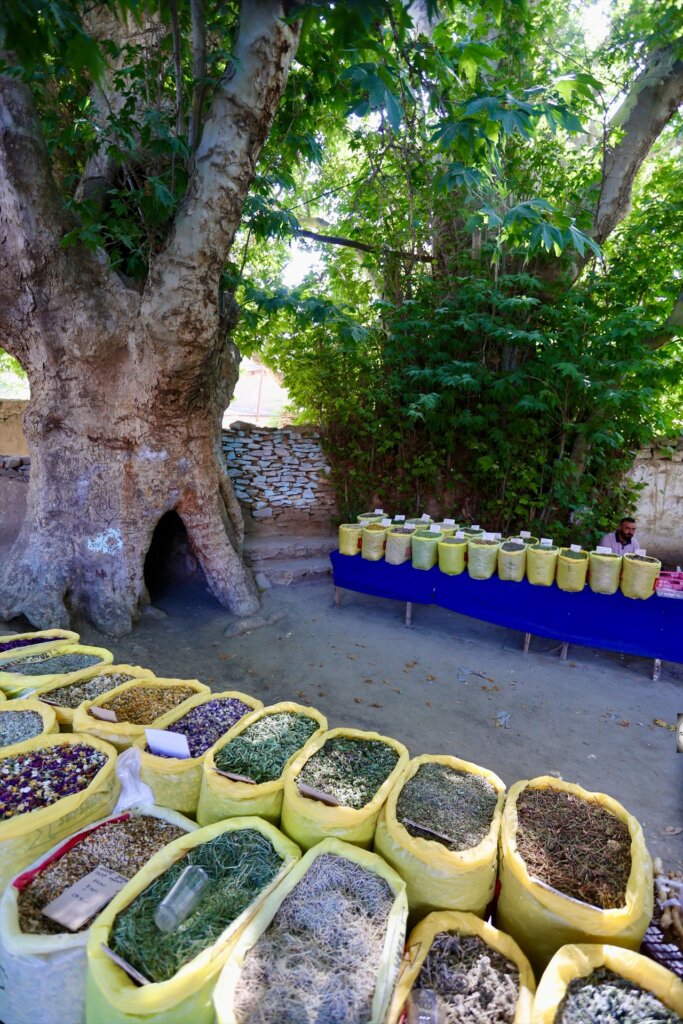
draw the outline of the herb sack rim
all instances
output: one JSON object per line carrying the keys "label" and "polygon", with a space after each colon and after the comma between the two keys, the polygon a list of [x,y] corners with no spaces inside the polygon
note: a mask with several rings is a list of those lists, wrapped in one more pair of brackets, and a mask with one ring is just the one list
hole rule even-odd
{"label": "herb sack rim", "polygon": [[[39,733],[30,739],[59,733],[59,724],[55,709],[33,697],[18,698],[6,699],[0,704],[0,717],[5,711],[27,712],[34,712],[40,715],[43,725]],[[4,747],[0,746],[0,756],[4,756],[4,752],[11,747],[19,744],[12,744]]]}
{"label": "herb sack rim", "polygon": [[58,649],[62,647],[80,643],[80,634],[71,630],[59,629],[50,629],[12,634],[0,635],[0,644],[17,640],[30,639],[37,636],[45,637],[44,641],[26,647],[0,652],[0,672],[2,664],[16,659],[24,653],[28,654],[45,653],[49,650]]}
{"label": "herb sack rim", "polygon": [[[167,689],[182,686],[189,686],[196,694],[210,692],[210,687],[196,679],[180,679],[151,675],[130,680],[100,695],[95,699],[81,703],[75,710],[73,721],[74,731],[81,731],[87,734],[109,738],[112,744],[131,745],[136,738],[143,734],[145,729],[156,727],[156,720],[145,725],[136,724],[125,721],[108,722],[89,715],[90,706],[100,707],[132,688],[141,686],[162,689]],[[183,708],[192,697],[187,697],[176,708]]]}
{"label": "herb sack rim", "polygon": [[[3,663],[0,661],[0,688],[5,689],[10,694],[18,694],[28,691],[33,691],[43,685],[59,680],[66,684],[81,681],[83,674],[113,663],[113,653],[107,649],[101,647],[85,645],[78,643],[69,643],[38,652],[26,648],[24,655],[15,655],[17,660],[30,657],[36,654],[47,654],[57,656],[64,656],[72,654],[89,655],[95,655],[101,658],[100,664],[93,666],[89,666],[66,673],[50,673],[28,676],[18,672],[3,671]],[[5,664],[11,659],[6,659]]]}
{"label": "herb sack rim", "polygon": [[[112,662],[108,664],[96,666],[83,670],[83,675],[75,682],[78,684],[87,682],[99,675],[126,674],[133,674],[135,678],[128,681],[133,682],[139,679],[155,678],[152,670],[137,666]],[[43,684],[31,692],[31,696],[39,700],[45,696],[49,696],[60,689],[75,684],[58,680]],[[63,705],[54,705],[58,722],[62,725],[72,726],[75,713],[80,705],[75,708],[67,707]],[[112,691],[105,691],[106,695]],[[120,686],[124,684],[116,684]]]}

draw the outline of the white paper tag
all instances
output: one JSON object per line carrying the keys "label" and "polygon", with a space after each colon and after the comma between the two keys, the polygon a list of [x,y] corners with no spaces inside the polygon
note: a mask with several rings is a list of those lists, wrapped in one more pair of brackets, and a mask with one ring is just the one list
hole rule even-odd
{"label": "white paper tag", "polygon": [[112,710],[101,707],[93,704],[89,709],[89,713],[94,717],[100,720],[110,722],[116,722],[117,718],[116,713]]}
{"label": "white paper tag", "polygon": [[541,538],[540,541],[540,545],[544,547],[549,547],[553,545],[553,543],[552,539],[546,538]]}
{"label": "white paper tag", "polygon": [[454,526],[455,524],[455,520],[450,518],[445,518],[443,521],[443,525],[448,526]]}
{"label": "white paper tag", "polygon": [[385,527],[389,527],[393,524],[392,523],[391,519],[387,518],[385,518],[381,520],[381,526]]}
{"label": "white paper tag", "polygon": [[571,544],[569,549],[573,552],[580,552],[581,550],[581,545],[579,544]]}
{"label": "white paper tag", "polygon": [[412,523],[406,523],[404,527],[407,530],[413,532],[416,528],[416,524]]}
{"label": "white paper tag", "polygon": [[596,546],[596,553],[605,555],[606,554],[611,554],[613,553],[610,547],[604,546]]}
{"label": "white paper tag", "polygon": [[421,515],[421,519],[424,523],[429,521],[431,517],[427,514],[426,513]]}
{"label": "white paper tag", "polygon": [[524,539],[525,538],[529,538],[532,536],[531,535],[530,531],[520,531],[519,536]]}
{"label": "white paper tag", "polygon": [[128,878],[101,864],[63,891],[60,896],[48,903],[43,909],[42,913],[49,918],[72,931],[76,931],[99,912],[127,884]]}
{"label": "white paper tag", "polygon": [[429,531],[433,533],[441,533],[440,528],[438,524],[431,524],[429,527]]}
{"label": "white paper tag", "polygon": [[105,943],[100,943],[102,951],[118,966],[136,982],[141,985],[147,985],[152,983],[126,961],[112,950]]}
{"label": "white paper tag", "polygon": [[494,532],[496,533],[493,533],[493,539],[497,541],[503,540],[502,539],[502,533],[498,532]]}
{"label": "white paper tag", "polygon": [[455,534],[455,538],[460,540],[464,539],[465,536],[463,531],[462,530],[458,530]]}
{"label": "white paper tag", "polygon": [[383,515],[385,511],[381,508],[375,508],[374,510],[374,514],[377,515]]}
{"label": "white paper tag", "polygon": [[480,530],[480,525],[478,524],[472,524],[471,529],[474,530]]}
{"label": "white paper tag", "polygon": [[646,556],[646,549],[637,549],[636,550],[635,554],[639,556]]}
{"label": "white paper tag", "polygon": [[394,518],[396,522],[405,522],[405,515],[400,515],[396,514]]}
{"label": "white paper tag", "polygon": [[488,541],[492,541],[495,539],[495,535],[491,532],[484,532],[482,536],[482,539]]}
{"label": "white paper tag", "polygon": [[160,729],[146,728],[145,733],[148,746],[151,753],[157,755],[163,755],[183,759],[191,758],[187,737],[182,734]]}

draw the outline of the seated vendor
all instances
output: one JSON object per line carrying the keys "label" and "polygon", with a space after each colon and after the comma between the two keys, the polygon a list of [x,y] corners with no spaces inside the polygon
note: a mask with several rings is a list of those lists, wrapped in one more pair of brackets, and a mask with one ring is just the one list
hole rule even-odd
{"label": "seated vendor", "polygon": [[617,528],[614,532],[607,534],[600,539],[600,546],[608,548],[614,553],[619,555],[636,553],[640,545],[635,535],[636,523],[632,517],[625,517],[621,519]]}

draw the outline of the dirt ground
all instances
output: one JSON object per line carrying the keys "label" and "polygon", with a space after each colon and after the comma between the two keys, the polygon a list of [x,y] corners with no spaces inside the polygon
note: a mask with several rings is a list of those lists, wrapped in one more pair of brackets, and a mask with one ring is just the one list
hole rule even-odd
{"label": "dirt ground", "polygon": [[509,785],[519,779],[550,773],[615,797],[640,819],[652,854],[661,856],[667,868],[683,868],[683,754],[677,754],[675,732],[654,723],[654,719],[673,725],[683,708],[683,666],[665,665],[660,682],[651,682],[652,662],[573,646],[563,664],[553,643],[535,638],[530,655],[522,654],[520,634],[433,607],[417,607],[413,628],[403,626],[403,604],[344,592],[340,608],[334,608],[331,581],[275,588],[264,595],[264,615],[279,621],[231,639],[223,631],[237,623],[199,585],[172,588],[154,600],[168,615],[159,619],[146,618],[130,637],[111,642],[88,627],[81,630],[84,642],[111,647],[117,661],[148,666],[161,676],[200,678],[215,690],[241,688],[270,704],[285,699],[314,704],[328,717],[330,727],[345,725],[373,730],[401,739],[415,756],[424,752],[448,752],[492,769]]}

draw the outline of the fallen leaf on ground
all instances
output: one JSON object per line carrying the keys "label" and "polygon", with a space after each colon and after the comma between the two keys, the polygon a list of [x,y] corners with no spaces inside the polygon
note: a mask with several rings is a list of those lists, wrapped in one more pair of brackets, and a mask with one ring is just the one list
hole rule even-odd
{"label": "fallen leaf on ground", "polygon": [[409,661],[405,663],[404,667],[405,669],[409,669],[413,667],[417,664],[417,662],[413,660],[414,661]]}
{"label": "fallen leaf on ground", "polygon": [[425,678],[427,678],[427,681],[435,681],[436,677],[433,675],[429,675]]}
{"label": "fallen leaf on ground", "polygon": [[653,719],[653,724],[659,727],[664,728],[671,731],[675,731],[676,727],[675,725],[669,723],[663,719],[659,718]]}
{"label": "fallen leaf on ground", "polygon": [[426,701],[425,703],[427,707],[432,707],[432,705],[431,701]]}
{"label": "fallen leaf on ground", "polygon": [[400,694],[402,693],[402,690],[399,688],[394,688],[393,692]]}
{"label": "fallen leaf on ground", "polygon": [[369,678],[367,678],[362,681],[366,684],[371,684],[373,683],[373,679]]}
{"label": "fallen leaf on ground", "polygon": [[663,829],[663,834],[670,835],[678,835],[683,831],[682,827],[668,826]]}
{"label": "fallen leaf on ground", "polygon": [[363,703],[364,701],[363,699],[359,697],[355,697],[354,700],[357,703]]}
{"label": "fallen leaf on ground", "polygon": [[326,696],[326,691],[319,690],[319,696],[322,697]]}
{"label": "fallen leaf on ground", "polygon": [[621,726],[625,727],[629,727],[631,725],[630,724],[629,720],[624,719],[620,719],[618,723]]}
{"label": "fallen leaf on ground", "polygon": [[381,703],[373,702],[370,706],[374,708],[382,708],[383,705]]}

